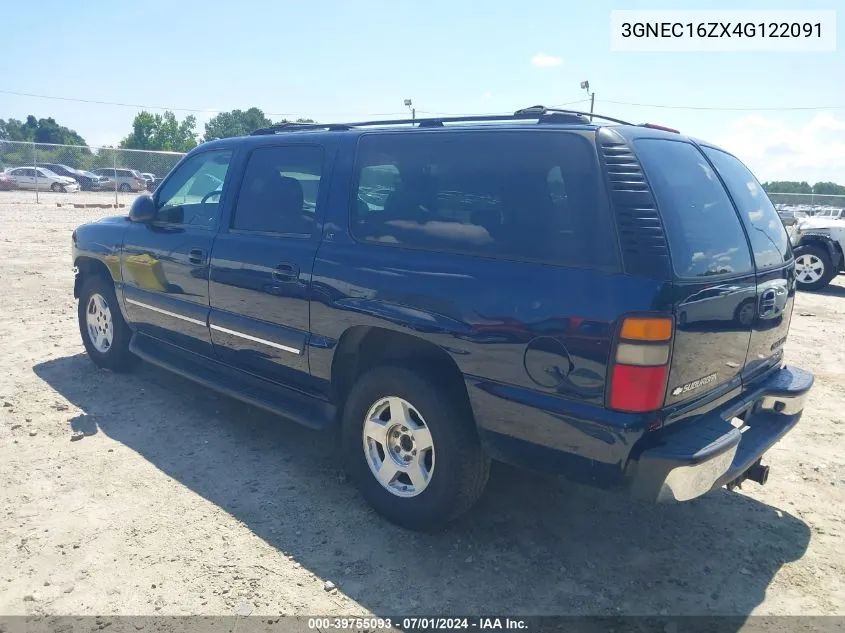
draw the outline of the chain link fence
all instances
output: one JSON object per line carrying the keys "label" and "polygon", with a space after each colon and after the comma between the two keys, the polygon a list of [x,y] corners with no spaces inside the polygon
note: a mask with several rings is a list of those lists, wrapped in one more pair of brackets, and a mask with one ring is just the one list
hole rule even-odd
{"label": "chain link fence", "polygon": [[[182,157],[183,153],[84,146],[60,145],[0,140],[0,172],[6,171],[6,178],[0,176],[0,202],[45,202],[114,205],[128,205],[139,192],[152,192]],[[831,208],[845,208],[845,195],[769,193],[771,201],[780,207],[797,207],[811,214]]]}
{"label": "chain link fence", "polygon": [[779,193],[769,193],[768,195],[773,204],[779,205],[799,207],[806,207],[823,209],[828,208],[845,208],[845,195],[819,194]]}
{"label": "chain link fence", "polygon": [[98,206],[127,206],[140,192],[152,192],[182,157],[183,153],[66,145],[59,145],[13,141],[0,141],[0,171],[6,174],[0,177],[0,202],[79,204]]}

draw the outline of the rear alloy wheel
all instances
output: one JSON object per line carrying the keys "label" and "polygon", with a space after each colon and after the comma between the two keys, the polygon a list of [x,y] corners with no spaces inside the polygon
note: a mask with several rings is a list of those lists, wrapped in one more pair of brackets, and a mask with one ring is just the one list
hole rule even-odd
{"label": "rear alloy wheel", "polygon": [[63,190],[62,186],[58,183],[52,183],[51,187],[51,191],[56,192],[60,192]]}
{"label": "rear alloy wheel", "polygon": [[345,404],[343,416],[343,452],[347,470],[369,504],[388,520],[408,529],[430,531],[439,529],[470,508],[482,493],[488,479],[490,460],[481,449],[468,403],[457,388],[439,383],[425,375],[397,366],[381,366],[367,372],[356,381]]}
{"label": "rear alloy wheel", "polygon": [[798,287],[803,290],[816,290],[826,287],[834,277],[836,273],[829,255],[826,249],[812,244],[795,249],[795,271]]}
{"label": "rear alloy wheel", "polygon": [[435,453],[431,433],[418,411],[408,402],[400,397],[390,396],[376,402],[367,412],[363,428],[363,448],[371,473],[387,491],[399,497],[413,497],[422,493],[431,481],[435,463]]}

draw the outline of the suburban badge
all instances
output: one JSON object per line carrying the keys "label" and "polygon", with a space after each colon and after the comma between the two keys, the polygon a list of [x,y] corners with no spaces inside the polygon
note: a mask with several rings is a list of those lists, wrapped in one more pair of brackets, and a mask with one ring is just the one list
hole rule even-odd
{"label": "suburban badge", "polygon": [[677,387],[673,389],[671,393],[674,397],[690,391],[697,389],[702,386],[709,384],[715,381],[717,376],[716,372]]}

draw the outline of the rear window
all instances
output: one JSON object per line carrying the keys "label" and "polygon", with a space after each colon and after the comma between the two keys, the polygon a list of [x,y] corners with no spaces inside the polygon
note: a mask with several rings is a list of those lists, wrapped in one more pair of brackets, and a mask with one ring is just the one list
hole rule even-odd
{"label": "rear window", "polygon": [[401,247],[578,266],[616,267],[615,241],[593,147],[584,137],[564,132],[529,132],[492,131],[428,132],[415,131],[407,133],[365,134],[359,140],[355,194],[352,204],[352,233],[358,240]]}
{"label": "rear window", "polygon": [[782,264],[791,258],[791,253],[788,236],[782,222],[767,195],[753,174],[735,157],[720,150],[704,147],[703,151],[711,161],[722,178],[739,211],[748,233],[757,268],[773,267]]}
{"label": "rear window", "polygon": [[748,273],[753,270],[749,249],[740,221],[728,195],[712,168],[700,151],[690,143],[659,139],[640,139],[635,142],[635,147],[657,201],[668,239],[673,268],[679,277],[703,277],[715,275]]}

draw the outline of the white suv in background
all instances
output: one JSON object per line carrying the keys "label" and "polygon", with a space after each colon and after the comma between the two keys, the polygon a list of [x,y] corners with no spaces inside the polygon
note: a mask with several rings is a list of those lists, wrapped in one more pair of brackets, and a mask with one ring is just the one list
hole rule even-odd
{"label": "white suv in background", "polygon": [[841,272],[845,272],[845,210],[841,209],[834,209],[818,215],[801,219],[787,229],[793,246],[796,264],[796,278],[799,289],[808,290],[817,290],[825,287]]}

